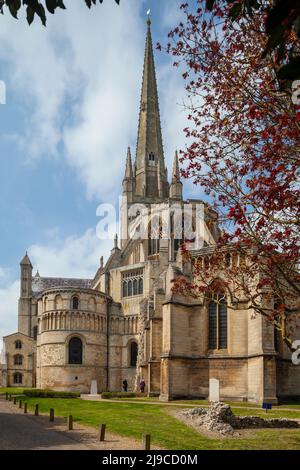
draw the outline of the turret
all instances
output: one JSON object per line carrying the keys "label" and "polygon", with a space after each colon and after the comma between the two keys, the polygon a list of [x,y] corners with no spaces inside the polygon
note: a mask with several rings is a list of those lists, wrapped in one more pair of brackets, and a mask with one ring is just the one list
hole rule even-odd
{"label": "turret", "polygon": [[130,147],[128,147],[125,171],[123,182],[123,196],[126,196],[127,198],[128,203],[131,203],[133,200],[134,184],[134,180],[132,166],[131,152]]}
{"label": "turret", "polygon": [[18,330],[19,332],[29,336],[31,335],[31,309],[32,287],[32,265],[27,253],[27,251],[25,255],[20,263],[20,294],[18,312]]}
{"label": "turret", "polygon": [[180,180],[179,162],[178,159],[178,153],[176,150],[173,163],[172,175],[172,179],[170,187],[170,198],[180,200],[182,200],[182,183]]}

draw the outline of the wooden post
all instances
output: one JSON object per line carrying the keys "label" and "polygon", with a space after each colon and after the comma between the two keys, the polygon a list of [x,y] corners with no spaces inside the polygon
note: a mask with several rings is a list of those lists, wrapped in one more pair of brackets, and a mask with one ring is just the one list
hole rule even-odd
{"label": "wooden post", "polygon": [[24,414],[27,414],[27,402],[25,402],[24,405]]}
{"label": "wooden post", "polygon": [[50,422],[54,422],[54,409],[52,408],[50,408],[50,418],[49,416]]}
{"label": "wooden post", "polygon": [[6,392],[6,400],[8,400],[8,392]]}
{"label": "wooden post", "polygon": [[21,410],[22,406],[22,400],[19,400],[19,407]]}
{"label": "wooden post", "polygon": [[101,424],[99,428],[99,440],[101,441],[105,441],[105,434],[106,428],[106,424]]}
{"label": "wooden post", "polygon": [[13,404],[16,405],[16,397],[14,397],[13,400]]}
{"label": "wooden post", "polygon": [[143,450],[150,450],[151,444],[151,435],[149,434],[144,434],[143,437]]}
{"label": "wooden post", "polygon": [[73,416],[71,415],[69,415],[67,421],[68,430],[73,430]]}
{"label": "wooden post", "polygon": [[39,406],[37,403],[35,406],[35,414],[34,412],[35,416],[39,416]]}

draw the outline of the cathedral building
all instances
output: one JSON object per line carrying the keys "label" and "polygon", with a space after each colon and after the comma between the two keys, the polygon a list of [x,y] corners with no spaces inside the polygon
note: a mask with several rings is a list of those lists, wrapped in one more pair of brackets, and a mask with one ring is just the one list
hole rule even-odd
{"label": "cathedral building", "polygon": [[[279,397],[300,396],[300,368],[291,363],[289,350],[279,341],[275,341],[274,328],[259,315],[255,317],[242,298],[236,300],[235,309],[229,309],[230,297],[225,291],[215,295],[222,296],[221,300],[209,302],[173,293],[172,280],[179,275],[189,275],[190,268],[181,256],[180,243],[184,237],[176,237],[175,219],[171,217],[169,237],[160,237],[162,226],[151,218],[149,236],[138,236],[143,212],[154,206],[183,208],[188,205],[192,208],[191,225],[197,224],[197,207],[203,207],[204,246],[191,248],[192,256],[205,259],[219,236],[218,215],[209,205],[200,200],[184,201],[177,153],[175,152],[172,171],[169,179],[164,156],[150,19],[148,20],[136,152],[134,163],[128,147],[122,191],[123,201],[121,237],[116,238],[109,258],[104,265],[103,259],[93,279],[74,279],[42,277],[38,272],[33,276],[31,261],[26,253],[20,264],[21,285],[18,312],[18,331],[4,338],[5,350],[5,365],[0,368],[2,385],[36,387],[46,389],[78,391],[89,394],[92,381],[97,381],[98,391],[121,391],[123,379],[127,379],[130,390],[135,390],[141,378],[146,382],[146,394],[159,396],[163,401],[183,397],[207,398],[209,394],[209,381],[213,378],[219,380],[221,399],[259,402],[267,401],[276,403]],[[158,237],[151,236],[156,229]]]}

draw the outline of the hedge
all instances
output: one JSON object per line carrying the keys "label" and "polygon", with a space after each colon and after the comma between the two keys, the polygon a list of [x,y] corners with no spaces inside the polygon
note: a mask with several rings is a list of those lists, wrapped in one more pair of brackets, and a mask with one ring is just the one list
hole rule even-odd
{"label": "hedge", "polygon": [[37,389],[33,389],[31,390],[24,390],[24,395],[28,397],[43,398],[79,398],[81,393],[77,392],[67,392],[61,391],[47,390]]}
{"label": "hedge", "polygon": [[102,392],[101,394],[101,398],[105,399],[116,398],[132,398],[143,397],[148,396],[144,394],[146,393],[134,392]]}

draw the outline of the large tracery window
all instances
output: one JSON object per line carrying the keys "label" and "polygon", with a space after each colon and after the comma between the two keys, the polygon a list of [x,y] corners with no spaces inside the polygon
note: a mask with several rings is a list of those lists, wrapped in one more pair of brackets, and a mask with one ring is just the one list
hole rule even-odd
{"label": "large tracery window", "polygon": [[127,297],[144,294],[143,293],[143,271],[144,270],[140,269],[138,270],[130,271],[122,274],[122,295],[123,297]]}
{"label": "large tracery window", "polygon": [[81,339],[77,337],[74,337],[70,339],[69,344],[69,364],[82,364],[83,354],[83,347]]}
{"label": "large tracery window", "polygon": [[219,293],[213,295],[208,307],[209,321],[209,349],[227,349],[227,305],[226,298],[224,293]]}

